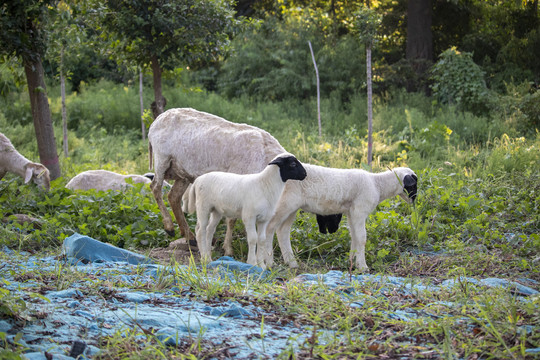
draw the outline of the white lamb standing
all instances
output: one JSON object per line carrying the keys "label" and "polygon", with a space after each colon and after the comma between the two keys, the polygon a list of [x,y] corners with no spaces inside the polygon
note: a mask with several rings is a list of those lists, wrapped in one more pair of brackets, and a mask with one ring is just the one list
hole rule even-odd
{"label": "white lamb standing", "polygon": [[[223,244],[223,247],[225,256],[233,256],[232,240],[233,234],[233,230],[236,222],[236,218],[226,218],[226,232]],[[189,208],[189,194],[193,184],[189,184],[187,188],[182,197],[182,211],[185,213],[190,213]]]}
{"label": "white lamb standing", "polygon": [[169,235],[174,236],[174,227],[171,216],[163,201],[162,194],[162,187],[164,180],[174,180],[168,199],[183,236],[190,240],[194,238],[182,210],[182,197],[190,183],[203,174],[214,171],[220,171],[241,174],[252,174],[261,172],[273,158],[286,151],[272,135],[261,129],[249,125],[234,123],[214,115],[189,108],[178,108],[168,110],[157,117],[148,130],[150,167],[154,167],[155,177],[151,184],[152,191],[161,213],[165,230]]}
{"label": "white lamb standing", "polygon": [[103,170],[89,170],[80,173],[74,177],[66,184],[66,188],[73,190],[87,190],[94,189],[99,191],[116,190],[123,191],[132,186],[125,181],[130,178],[133,183],[139,183],[150,184],[152,180],[148,175],[138,175],[134,174],[126,175],[119,174],[111,171]]}
{"label": "white lamb standing", "polygon": [[398,195],[409,203],[413,203],[417,193],[417,176],[410,168],[400,167],[380,173],[372,173],[358,169],[338,169],[304,164],[308,176],[305,182],[288,182],[277,206],[277,210],[267,228],[266,240],[268,245],[266,264],[271,266],[273,258],[272,241],[275,231],[285,263],[292,267],[298,266],[293,254],[290,241],[290,231],[298,209],[322,215],[346,214],[351,238],[351,245],[350,258],[355,260],[356,267],[361,270],[368,270],[365,259],[366,230],[365,225],[367,217],[376,207],[382,201]]}
{"label": "white lamb standing", "polygon": [[195,180],[189,194],[189,212],[197,212],[197,241],[202,261],[211,261],[211,241],[217,225],[223,216],[230,218],[241,218],[246,229],[248,245],[248,264],[266,267],[266,259],[270,257],[265,252],[267,248],[266,241],[266,228],[274,213],[278,202],[288,180],[304,180],[306,176],[306,171],[300,162],[292,155],[288,153],[284,153],[273,159],[262,172],[255,174],[238,174],[222,172],[212,172],[202,175]]}
{"label": "white lamb standing", "polygon": [[25,184],[29,183],[31,180],[38,186],[48,191],[50,188],[50,178],[49,171],[43,164],[32,162],[19,153],[12,144],[10,140],[4,134],[0,133],[0,180],[9,172],[16,174],[24,179]]}

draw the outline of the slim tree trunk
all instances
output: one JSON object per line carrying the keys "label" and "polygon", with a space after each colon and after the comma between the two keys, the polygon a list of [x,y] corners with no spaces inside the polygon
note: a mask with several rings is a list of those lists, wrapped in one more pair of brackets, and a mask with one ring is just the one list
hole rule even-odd
{"label": "slim tree trunk", "polygon": [[143,91],[143,74],[142,69],[139,69],[139,90],[140,110],[141,117],[142,137],[143,142],[146,138],[146,131],[144,121],[144,112]]}
{"label": "slim tree trunk", "polygon": [[68,155],[68,143],[67,114],[66,105],[65,84],[65,80],[63,64],[64,48],[61,49],[60,66],[60,74],[61,96],[62,122],[63,126],[63,147],[64,155],[67,159]]}
{"label": "slim tree trunk", "polygon": [[321,114],[320,111],[320,84],[318,68],[315,59],[314,54],[311,43],[309,40],[308,43],[310,50],[316,74],[317,92],[317,104],[318,122],[318,126],[319,136],[321,139],[322,135]]}
{"label": "slim tree trunk", "polygon": [[154,118],[154,119],[158,117],[164,110],[166,104],[166,100],[162,94],[162,69],[159,63],[157,56],[153,56],[151,62],[152,69],[153,73],[153,84],[155,101],[153,102],[151,106]]}
{"label": "slim tree trunk", "polygon": [[46,88],[44,80],[44,73],[40,57],[33,59],[24,59],[24,67],[28,85],[31,107],[39,154],[41,163],[49,169],[50,173],[51,179],[56,179],[61,175],[52,120],[46,93]]}
{"label": "slim tree trunk", "polygon": [[367,80],[367,106],[368,128],[368,156],[367,162],[370,169],[372,168],[372,123],[373,119],[372,108],[372,75],[371,52],[371,41],[366,46],[366,58]]}
{"label": "slim tree trunk", "polygon": [[[419,78],[423,78],[433,62],[433,43],[431,26],[432,24],[432,7],[431,0],[409,0],[407,10],[407,30],[406,53],[406,57],[412,66]],[[429,93],[429,87],[425,84],[424,92]],[[407,91],[415,90],[409,83]]]}

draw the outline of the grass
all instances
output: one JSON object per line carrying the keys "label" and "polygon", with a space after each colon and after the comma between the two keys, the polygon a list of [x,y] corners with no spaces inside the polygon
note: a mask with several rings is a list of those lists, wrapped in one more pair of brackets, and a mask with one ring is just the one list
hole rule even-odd
{"label": "grass", "polygon": [[[497,277],[522,282],[538,290],[540,281],[540,135],[524,138],[508,125],[512,119],[485,119],[451,109],[436,109],[424,97],[399,93],[376,102],[374,172],[393,166],[411,166],[419,176],[419,197],[414,208],[396,198],[382,202],[368,219],[366,258],[373,274],[407,277],[409,282],[440,285],[443,280],[456,279],[457,285],[439,292],[423,291],[404,293],[401,288],[388,289],[375,282],[351,282],[341,288],[330,288],[324,284],[304,284],[295,278],[300,274],[340,270],[350,279],[359,274],[349,266],[348,253],[351,244],[345,218],[336,234],[319,234],[314,215],[299,211],[291,236],[292,246],[301,268],[288,270],[280,261],[278,248],[271,281],[218,281],[215,271],[192,262],[182,266],[171,259],[172,278],[160,273],[152,284],[142,278],[130,284],[116,279],[96,280],[60,262],[55,268],[32,271],[21,268],[16,279],[32,284],[29,297],[22,300],[0,286],[0,317],[24,322],[42,315],[31,312],[31,304],[43,291],[65,289],[74,284],[89,281],[84,294],[112,298],[120,291],[164,292],[180,282],[179,295],[210,303],[228,299],[265,308],[270,313],[259,319],[263,343],[265,326],[293,324],[310,330],[300,349],[285,349],[279,358],[447,358],[534,358],[525,350],[540,347],[539,296],[531,296],[525,301],[509,292],[459,281],[464,277],[479,278]],[[169,240],[163,231],[160,214],[150,192],[139,186],[124,194],[96,192],[74,193],[63,188],[68,179],[84,169],[101,168],[127,173],[147,172],[146,144],[140,140],[137,130],[118,131],[100,127],[92,127],[90,123],[70,133],[70,158],[61,158],[64,177],[54,181],[50,193],[44,193],[8,174],[0,184],[0,217],[7,220],[0,228],[0,247],[7,246],[21,255],[0,255],[4,264],[27,252],[41,256],[59,255],[62,241],[75,231],[119,246],[143,252],[154,247],[167,245]],[[251,103],[244,99],[228,102],[212,94],[168,90],[170,102],[185,104],[241,122],[248,122],[271,131],[287,149],[304,161],[325,166],[365,168],[367,142],[362,119],[355,123],[358,114],[352,107],[334,116],[321,139],[306,114],[308,104]],[[98,339],[103,352],[97,359],[171,359],[226,358],[230,349],[205,342],[203,334],[194,334],[175,348],[167,345],[147,329],[136,327]],[[10,125],[0,112],[0,127],[11,137],[15,146],[29,158],[37,158],[31,125]],[[248,250],[243,229],[238,221],[233,242],[235,257],[244,261]],[[0,331],[0,358],[21,355],[23,347],[7,341]],[[14,222],[9,216],[20,212],[37,218],[39,227]],[[102,90],[88,92],[105,96],[112,86],[102,84]],[[73,98],[81,110],[93,104]],[[225,226],[219,226],[216,238],[223,238]],[[403,310],[409,319],[389,315]],[[194,229],[196,219],[192,215],[187,220]],[[364,103],[361,97],[352,99],[352,103]],[[214,257],[222,255],[218,244]],[[337,112],[340,106],[328,103]]]}

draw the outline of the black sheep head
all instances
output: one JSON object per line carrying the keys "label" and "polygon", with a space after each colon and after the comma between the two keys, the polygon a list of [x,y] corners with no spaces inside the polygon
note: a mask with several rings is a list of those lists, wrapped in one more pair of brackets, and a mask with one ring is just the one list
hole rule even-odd
{"label": "black sheep head", "polygon": [[418,179],[416,175],[412,174],[413,175],[406,175],[403,179],[404,191],[410,199],[414,202],[417,196],[417,181]]}
{"label": "black sheep head", "polygon": [[291,154],[282,154],[270,162],[269,165],[277,165],[280,169],[280,175],[283,182],[285,182],[288,180],[304,180],[307,175],[306,171],[302,164]]}

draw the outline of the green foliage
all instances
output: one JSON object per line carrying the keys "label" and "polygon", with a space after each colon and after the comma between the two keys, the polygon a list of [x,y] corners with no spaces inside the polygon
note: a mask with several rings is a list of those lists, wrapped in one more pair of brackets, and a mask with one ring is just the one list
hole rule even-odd
{"label": "green foliage", "polygon": [[432,77],[434,82],[431,88],[434,92],[434,96],[442,103],[447,104],[455,104],[464,110],[472,111],[476,113],[481,113],[486,112],[489,108],[489,101],[487,88],[484,79],[484,75],[480,67],[475,64],[470,53],[461,53],[454,47],[445,51],[440,55],[437,63],[433,66],[432,73]]}
{"label": "green foliage", "polygon": [[366,44],[371,44],[374,40],[377,34],[377,30],[380,25],[382,20],[382,16],[373,9],[366,7],[361,7],[355,14],[355,18],[354,27],[355,31],[358,35],[361,41]]}
{"label": "green foliage", "polygon": [[227,0],[214,0],[210,1],[192,0],[177,1],[173,2],[160,0],[139,0],[135,1],[109,0],[106,3],[109,11],[100,20],[99,24],[118,39],[116,46],[121,49],[123,54],[138,65],[145,66],[151,63],[155,58],[159,59],[159,65],[164,69],[171,69],[183,63],[193,64],[199,61],[206,61],[213,60],[216,55],[228,45],[228,34],[235,21],[231,9],[231,2]]}
{"label": "green foliage", "polygon": [[[8,318],[23,319],[27,316],[23,314],[27,313],[27,306],[25,301],[15,296],[13,296],[9,290],[2,287],[0,287],[0,319]],[[9,285],[9,282],[2,277],[1,283],[5,286]]]}
{"label": "green foliage", "polygon": [[52,6],[54,2],[51,0],[23,0],[15,2],[2,2],[0,14],[0,49],[2,55],[12,56],[14,55],[22,58],[26,60],[30,59],[35,60],[45,53],[46,45],[46,35],[45,26],[56,9]]}
{"label": "green foliage", "polygon": [[[136,129],[140,127],[140,118],[138,92],[137,88],[124,86],[106,81],[100,81],[96,86],[88,87],[83,86],[79,93],[73,93],[67,97],[66,101],[69,112],[69,118],[68,127],[81,133],[88,133],[94,131],[98,128],[104,129],[108,132],[119,131],[123,129]],[[58,98],[51,104],[51,111],[55,119],[60,119],[61,114],[60,99]],[[151,102],[147,100],[147,104]]]}
{"label": "green foliage", "polygon": [[[94,190],[73,192],[64,188],[65,181],[61,179],[54,181],[50,192],[46,193],[31,186],[21,185],[20,179],[16,178],[10,181],[2,183],[0,190],[0,200],[4,205],[0,212],[0,218],[13,214],[32,214],[42,220],[41,228],[35,229],[28,225],[12,225],[7,229],[13,233],[10,237],[5,237],[1,240],[11,246],[19,246],[18,241],[23,237],[25,247],[58,245],[67,237],[77,232],[120,247],[130,248],[165,245],[169,241],[163,230],[159,210],[147,185],[137,183],[124,192],[117,191],[99,192]],[[18,201],[8,201],[16,196]]]}
{"label": "green foliage", "polygon": [[[232,46],[235,50],[223,64],[218,82],[218,89],[228,97],[252,96],[259,99],[288,100],[312,98],[316,92],[316,78],[307,41],[311,40],[320,76],[321,92],[324,97],[334,93],[341,99],[349,99],[363,86],[365,77],[365,61],[360,61],[365,55],[358,40],[351,36],[343,37],[336,41],[324,36],[325,19],[321,14],[303,13],[298,17],[289,16],[283,21],[269,19],[253,27],[234,40]],[[351,62],[350,59],[359,59]]]}

